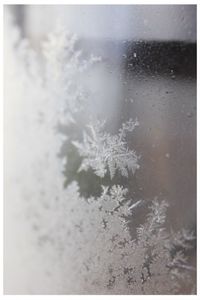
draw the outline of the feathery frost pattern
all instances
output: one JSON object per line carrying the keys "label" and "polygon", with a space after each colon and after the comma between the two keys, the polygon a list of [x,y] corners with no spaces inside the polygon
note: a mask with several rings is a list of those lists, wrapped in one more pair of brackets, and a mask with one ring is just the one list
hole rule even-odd
{"label": "feathery frost pattern", "polygon": [[121,173],[122,176],[128,177],[128,170],[134,174],[139,167],[138,160],[139,158],[136,154],[134,150],[129,150],[127,146],[126,137],[127,132],[131,132],[139,125],[138,120],[134,121],[131,119],[127,122],[122,124],[122,128],[120,129],[118,134],[114,135],[109,134],[104,131],[105,122],[96,121],[96,123],[88,125],[89,132],[83,132],[83,141],[82,143],[75,141],[73,143],[78,150],[80,155],[83,159],[82,163],[78,171],[86,171],[90,168],[94,169],[95,174],[103,178],[109,169],[111,179],[113,178],[117,170]]}
{"label": "feathery frost pattern", "polygon": [[71,34],[65,30],[62,26],[58,24],[56,30],[48,35],[47,41],[43,42],[43,53],[45,64],[45,75],[46,89],[49,94],[49,98],[55,102],[55,107],[56,111],[55,116],[60,113],[60,122],[67,125],[69,123],[74,121],[74,114],[83,109],[85,104],[87,106],[87,89],[80,83],[82,82],[81,77],[94,64],[101,61],[102,58],[92,55],[86,60],[82,58],[82,51],[76,49],[77,39],[76,34]]}
{"label": "feathery frost pattern", "polygon": [[[16,270],[27,269],[19,276],[15,276],[16,287],[12,288],[20,293],[47,294],[167,294],[180,293],[183,286],[193,287],[195,269],[189,263],[187,254],[193,246],[195,238],[194,234],[187,230],[167,232],[166,226],[168,202],[155,199],[151,201],[132,199],[128,187],[111,184],[103,187],[100,196],[86,198],[81,195],[79,182],[74,181],[64,189],[63,164],[58,154],[63,143],[63,135],[56,130],[58,123],[68,125],[76,121],[76,113],[80,110],[86,111],[88,103],[88,91],[82,83],[81,76],[95,63],[102,59],[92,56],[85,61],[80,51],[75,48],[77,38],[61,28],[50,34],[47,40],[42,46],[43,52],[39,59],[37,55],[19,35],[12,24],[6,22],[6,66],[5,70],[6,120],[7,139],[5,192],[6,198],[7,224],[15,230],[12,236],[16,239],[23,235],[23,241],[18,241],[15,253],[17,262],[21,261]],[[118,134],[112,135],[105,131],[105,121],[97,121],[88,125],[88,130],[83,132],[83,142],[73,141],[73,137],[64,135],[64,139],[69,139],[77,149],[82,161],[79,171],[87,172],[90,168],[98,177],[104,177],[108,172],[112,180],[116,174],[127,177],[139,168],[139,157],[134,150],[128,148],[126,139],[127,133],[132,133],[139,122],[131,119],[121,125]],[[138,207],[144,207],[147,215],[133,234],[131,230],[131,220],[137,217]],[[7,251],[8,258],[14,253]],[[19,282],[21,277],[25,284]],[[8,267],[12,271],[12,264]],[[9,272],[8,277],[13,276]]]}
{"label": "feathery frost pattern", "polygon": [[[59,219],[55,218],[58,212],[54,211],[51,217],[56,223],[50,230],[50,232],[42,232],[41,241],[47,239],[46,243],[51,243],[56,249],[55,253],[59,251],[62,258],[63,272],[63,277],[68,278],[69,267],[74,268],[73,273],[76,279],[76,287],[74,287],[72,282],[73,278],[67,280],[63,284],[65,290],[68,282],[70,287],[69,291],[73,293],[110,294],[168,294],[177,293],[182,284],[188,284],[191,272],[194,272],[187,261],[186,249],[183,244],[195,239],[191,232],[177,232],[170,236],[165,229],[166,213],[168,205],[166,201],[159,202],[156,198],[147,206],[148,211],[146,221],[137,228],[137,233],[134,239],[131,235],[129,229],[130,218],[135,218],[137,215],[137,211],[131,209],[133,206],[133,200],[127,198],[128,190],[122,186],[116,185],[109,187],[102,186],[102,192],[100,197],[86,199],[80,196],[78,182],[74,182],[68,186],[66,192],[67,202],[63,200],[62,210],[62,214]],[[182,241],[182,247],[177,247],[179,239]],[[51,237],[50,242],[46,237]],[[69,216],[73,213],[73,219]]]}

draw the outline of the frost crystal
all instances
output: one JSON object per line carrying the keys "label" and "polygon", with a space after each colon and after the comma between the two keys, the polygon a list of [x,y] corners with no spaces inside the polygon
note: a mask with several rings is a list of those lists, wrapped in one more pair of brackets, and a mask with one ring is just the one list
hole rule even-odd
{"label": "frost crystal", "polygon": [[[52,100],[56,103],[55,109],[57,118],[60,115],[60,122],[67,125],[69,123],[74,121],[74,114],[75,114],[83,109],[87,102],[88,92],[85,87],[81,84],[83,75],[93,64],[101,61],[101,57],[96,57],[92,54],[87,60],[83,59],[83,55],[81,50],[76,49],[77,37],[75,34],[71,34],[67,31],[59,24],[58,24],[54,32],[49,34],[47,40],[43,44],[43,51],[45,70],[45,75],[46,89],[48,92],[48,101]],[[57,102],[54,101],[57,99]]]}
{"label": "frost crystal", "polygon": [[90,168],[94,169],[95,174],[103,178],[109,169],[111,179],[113,178],[117,170],[121,173],[122,176],[128,177],[128,171],[130,171],[134,174],[139,167],[138,160],[139,158],[136,154],[134,150],[130,150],[128,149],[126,140],[125,140],[127,132],[131,132],[139,125],[138,121],[133,121],[131,118],[130,120],[122,124],[122,128],[120,129],[118,134],[112,135],[104,131],[105,122],[100,122],[98,121],[93,124],[88,125],[89,131],[83,133],[83,141],[82,143],[75,141],[73,142],[74,146],[78,149],[80,155],[83,159],[82,163],[78,171],[86,171]]}
{"label": "frost crystal", "polygon": [[[68,289],[68,293],[113,294],[165,294],[178,293],[180,288],[184,284],[188,283],[191,272],[194,272],[187,261],[187,254],[179,248],[174,248],[177,239],[168,234],[165,227],[166,212],[168,205],[166,201],[158,202],[156,199],[150,202],[146,221],[137,228],[137,234],[135,238],[131,236],[129,228],[129,221],[137,216],[136,211],[131,212],[132,200],[127,199],[128,190],[122,186],[117,185],[102,187],[102,193],[100,197],[86,199],[80,196],[77,182],[73,182],[66,190],[66,195],[67,201],[62,201],[62,211],[59,218],[55,218],[59,211],[52,211],[50,219],[54,220],[55,224],[49,228],[49,232],[42,232],[42,236],[51,237],[53,245],[57,250],[55,252],[59,250],[62,263],[63,275],[63,287]],[[187,237],[183,234],[177,233],[182,242],[188,240],[189,231]],[[76,278],[76,286],[73,285],[73,278]],[[44,245],[49,243],[47,238]]]}

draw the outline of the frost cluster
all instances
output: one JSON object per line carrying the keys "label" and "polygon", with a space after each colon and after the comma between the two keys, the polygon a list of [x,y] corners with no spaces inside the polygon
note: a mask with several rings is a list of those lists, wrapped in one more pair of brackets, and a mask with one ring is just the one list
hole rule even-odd
{"label": "frost cluster", "polygon": [[[103,186],[100,197],[82,197],[78,182],[74,181],[65,188],[62,162],[58,155],[63,142],[63,136],[56,129],[58,124],[68,125],[77,122],[76,113],[87,108],[88,92],[82,83],[81,77],[92,65],[101,60],[93,55],[87,59],[83,59],[82,52],[76,49],[76,37],[60,27],[50,34],[42,46],[42,51],[39,55],[33,51],[27,42],[22,40],[16,28],[6,17],[5,27],[5,129],[6,133],[5,174],[5,224],[7,237],[5,243],[6,250],[5,275],[5,288],[8,293],[57,294],[167,294],[180,293],[183,285],[192,286],[192,275],[194,271],[187,260],[187,252],[194,240],[193,234],[185,229],[176,233],[168,233],[165,225],[168,202],[155,199],[153,201],[133,200],[127,187],[120,185]],[[132,133],[140,123],[131,119],[122,124],[118,134],[112,135],[106,131],[105,122],[101,120],[85,126],[82,142],[74,141],[70,134],[66,138],[77,148],[82,161],[79,171],[91,169],[98,177],[103,177],[109,172],[111,180],[117,172],[122,176],[128,177],[130,173],[134,174],[139,167],[139,158],[133,149],[129,149],[126,139],[127,133]],[[130,231],[130,220],[137,217],[137,208],[144,203],[148,212],[145,219],[137,228],[135,238]]]}

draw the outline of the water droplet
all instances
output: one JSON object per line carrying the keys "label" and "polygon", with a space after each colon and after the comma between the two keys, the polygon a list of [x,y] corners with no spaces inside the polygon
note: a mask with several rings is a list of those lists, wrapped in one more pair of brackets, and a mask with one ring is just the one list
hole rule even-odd
{"label": "water droplet", "polygon": [[194,117],[193,116],[192,112],[188,112],[187,115],[188,118]]}

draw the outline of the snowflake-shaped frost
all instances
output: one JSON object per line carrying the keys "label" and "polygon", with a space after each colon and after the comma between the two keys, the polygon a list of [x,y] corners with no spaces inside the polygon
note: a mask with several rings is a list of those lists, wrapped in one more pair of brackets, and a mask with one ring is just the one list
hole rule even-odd
{"label": "snowflake-shaped frost", "polygon": [[125,139],[127,131],[132,132],[139,124],[137,120],[133,121],[132,119],[122,124],[122,128],[120,129],[118,134],[112,135],[108,133],[104,132],[105,121],[101,122],[97,121],[96,123],[88,125],[89,131],[83,133],[83,142],[81,143],[74,140],[73,145],[78,149],[80,156],[84,158],[80,167],[78,171],[86,171],[90,168],[92,168],[97,176],[104,177],[108,170],[110,174],[111,179],[113,178],[117,170],[121,173],[122,176],[128,177],[128,170],[134,174],[139,167],[138,160],[139,158],[134,150],[130,150],[127,146],[127,143]]}

